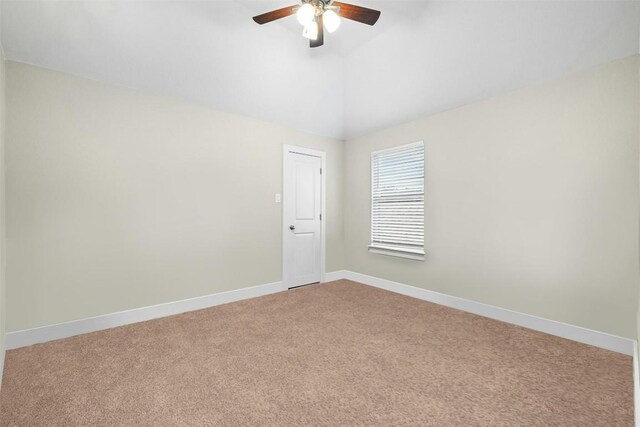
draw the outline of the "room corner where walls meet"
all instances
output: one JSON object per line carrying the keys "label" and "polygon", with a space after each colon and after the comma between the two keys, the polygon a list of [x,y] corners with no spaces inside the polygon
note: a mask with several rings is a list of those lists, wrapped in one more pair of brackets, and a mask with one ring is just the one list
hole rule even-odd
{"label": "room corner where walls meet", "polygon": [[5,347],[6,319],[6,272],[5,215],[5,131],[6,127],[5,114],[5,63],[3,50],[0,43],[0,389],[2,384],[2,377],[4,365]]}

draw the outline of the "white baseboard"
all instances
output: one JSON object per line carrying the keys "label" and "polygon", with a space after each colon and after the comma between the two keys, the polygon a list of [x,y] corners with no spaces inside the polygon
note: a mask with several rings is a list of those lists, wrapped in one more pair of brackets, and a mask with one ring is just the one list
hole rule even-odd
{"label": "white baseboard", "polygon": [[465,299],[412,286],[346,270],[343,278],[351,280],[390,291],[412,297],[483,316],[564,338],[629,355],[634,355],[635,341],[606,333],[547,319]]}
{"label": "white baseboard", "polygon": [[338,280],[346,278],[349,271],[345,270],[337,270],[339,271],[330,272],[326,273],[324,281],[327,282]]}
{"label": "white baseboard", "polygon": [[3,375],[4,369],[5,351],[6,337],[1,346],[0,347],[0,390],[1,390]]}
{"label": "white baseboard", "polygon": [[[601,332],[517,312],[510,310],[391,281],[346,270],[325,273],[325,281],[347,279],[394,292],[524,327],[629,355],[634,355],[635,341]],[[173,302],[119,312],[9,333],[5,336],[5,349],[8,350],[67,337],[158,318],[270,294],[286,290],[282,282],[272,283]]]}
{"label": "white baseboard", "polygon": [[262,296],[287,290],[281,281],[267,284],[250,287],[167,303],[124,311],[88,318],[51,325],[8,333],[5,338],[5,348],[8,350],[96,331],[182,313],[251,298]]}
{"label": "white baseboard", "polygon": [[640,427],[640,374],[638,356],[638,343],[634,341],[633,358],[633,369],[634,391],[634,418],[636,427]]}

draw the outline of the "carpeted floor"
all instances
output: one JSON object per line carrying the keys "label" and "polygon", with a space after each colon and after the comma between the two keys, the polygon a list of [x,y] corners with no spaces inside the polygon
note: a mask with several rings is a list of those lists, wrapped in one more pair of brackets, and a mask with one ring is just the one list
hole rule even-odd
{"label": "carpeted floor", "polygon": [[230,425],[316,426],[353,425],[414,426],[633,426],[632,358],[619,354],[473,315],[348,281],[337,281],[137,324],[8,351],[0,403],[0,425],[48,425]]}

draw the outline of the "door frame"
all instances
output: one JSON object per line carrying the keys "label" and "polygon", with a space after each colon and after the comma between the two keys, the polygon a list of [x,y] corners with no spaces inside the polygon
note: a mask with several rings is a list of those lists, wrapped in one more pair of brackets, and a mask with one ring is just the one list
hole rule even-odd
{"label": "door frame", "polygon": [[321,244],[320,253],[320,282],[325,282],[326,264],[326,178],[327,173],[326,166],[326,152],[287,144],[283,144],[282,194],[282,209],[281,213],[282,223],[282,282],[287,289],[291,286],[291,280],[287,272],[287,260],[285,256],[285,244],[289,224],[286,224],[285,210],[288,205],[288,201],[285,192],[285,181],[291,166],[288,155],[290,152],[298,154],[319,157],[321,161],[322,174],[321,175],[321,210],[320,233]]}

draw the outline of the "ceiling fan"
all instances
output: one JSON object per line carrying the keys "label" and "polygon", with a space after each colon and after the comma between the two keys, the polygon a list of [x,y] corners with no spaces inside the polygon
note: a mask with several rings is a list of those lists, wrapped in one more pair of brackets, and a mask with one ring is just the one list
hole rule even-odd
{"label": "ceiling fan", "polygon": [[309,39],[311,48],[322,46],[324,42],[324,27],[329,33],[333,33],[340,25],[340,17],[370,25],[374,25],[380,16],[381,12],[376,10],[331,0],[302,0],[301,6],[295,5],[275,10],[253,17],[253,20],[260,25],[295,14],[296,14],[298,21],[303,27],[303,37]]}

